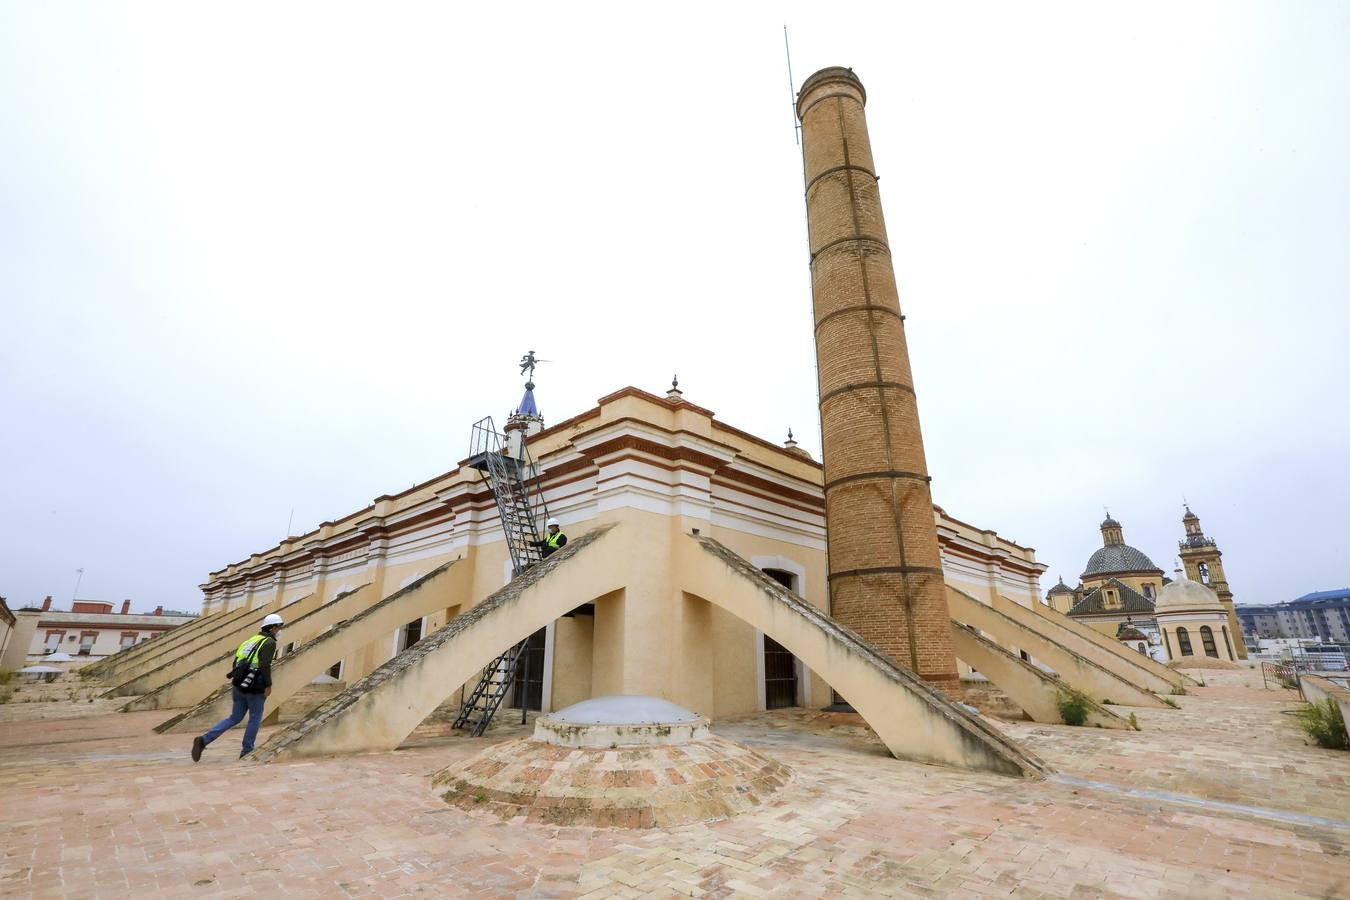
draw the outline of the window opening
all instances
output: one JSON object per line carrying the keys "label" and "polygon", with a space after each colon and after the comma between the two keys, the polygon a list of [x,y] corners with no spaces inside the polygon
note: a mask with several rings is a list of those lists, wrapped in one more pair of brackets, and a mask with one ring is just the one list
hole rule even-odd
{"label": "window opening", "polygon": [[422,637],[423,620],[419,617],[405,625],[400,636],[399,647],[399,652],[402,652],[417,643]]}
{"label": "window opening", "polygon": [[1218,658],[1218,654],[1212,630],[1209,626],[1201,626],[1200,631],[1202,643],[1204,649],[1205,655],[1209,657]]}
{"label": "window opening", "polygon": [[1186,656],[1192,656],[1193,652],[1187,629],[1179,626],[1176,630],[1176,634],[1181,655]]}

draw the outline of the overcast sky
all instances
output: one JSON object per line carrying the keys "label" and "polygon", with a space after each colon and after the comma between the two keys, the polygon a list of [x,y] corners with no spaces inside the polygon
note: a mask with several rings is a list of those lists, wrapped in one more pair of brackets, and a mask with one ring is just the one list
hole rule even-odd
{"label": "overcast sky", "polygon": [[15,607],[50,594],[65,605],[83,568],[80,596],[197,610],[206,573],[278,542],[338,516],[453,467],[466,454],[471,422],[510,409],[521,394],[516,359],[538,349],[537,399],[555,423],[627,383],[660,393],[677,371],[686,397],[740,428],[780,441],[788,428],[819,458],[805,219],[781,26],[790,26],[795,82],[826,65],[851,65],[869,90],[868,116],[910,344],[935,500],[953,515],[1037,548],[1039,558],[1073,584],[1096,546],[1104,505],[1125,525],[1125,538],[1171,572],[1184,496],[1220,545],[1238,602],[1273,602],[1350,582],[1345,530],[1350,442],[1350,3],[911,4],[681,5],[654,15],[645,5],[255,4],[74,4],[0,2],[0,591]]}

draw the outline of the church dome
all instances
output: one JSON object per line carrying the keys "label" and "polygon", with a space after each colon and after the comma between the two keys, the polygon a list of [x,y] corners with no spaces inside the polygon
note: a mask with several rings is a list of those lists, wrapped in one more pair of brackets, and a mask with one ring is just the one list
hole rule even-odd
{"label": "church dome", "polygon": [[1107,512],[1106,518],[1101,523],[1100,528],[1104,529],[1113,527],[1118,529],[1122,525]]}
{"label": "church dome", "polygon": [[1180,611],[1205,610],[1216,610],[1222,612],[1223,608],[1215,592],[1201,583],[1189,579],[1179,573],[1176,579],[1163,587],[1158,596],[1155,605],[1155,613],[1162,613]]}
{"label": "church dome", "polygon": [[1092,554],[1081,577],[1085,579],[1096,576],[1136,572],[1161,572],[1160,568],[1143,552],[1126,544],[1121,543],[1104,546]]}
{"label": "church dome", "polygon": [[1061,577],[1056,585],[1051,588],[1048,592],[1049,595],[1073,594],[1073,589],[1066,585]]}

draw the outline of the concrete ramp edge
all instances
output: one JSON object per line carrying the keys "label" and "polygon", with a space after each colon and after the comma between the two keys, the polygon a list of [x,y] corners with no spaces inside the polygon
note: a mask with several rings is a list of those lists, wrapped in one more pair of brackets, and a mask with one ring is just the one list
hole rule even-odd
{"label": "concrete ramp edge", "polygon": [[449,694],[481,671],[493,658],[566,612],[623,584],[604,581],[623,568],[589,555],[590,567],[577,561],[618,526],[603,526],[569,541],[565,548],[517,576],[499,590],[312,711],[308,716],[285,727],[251,755],[254,760],[266,762],[293,757],[395,749]]}
{"label": "concrete ramp edge", "polygon": [[688,590],[708,601],[724,607],[783,645],[835,688],[852,704],[897,758],[1029,778],[1043,777],[1051,771],[1044,762],[976,715],[971,715],[934,687],[886,657],[856,633],[784,587],[715,539],[693,534],[691,541],[723,566],[700,566],[696,557],[680,568]]}

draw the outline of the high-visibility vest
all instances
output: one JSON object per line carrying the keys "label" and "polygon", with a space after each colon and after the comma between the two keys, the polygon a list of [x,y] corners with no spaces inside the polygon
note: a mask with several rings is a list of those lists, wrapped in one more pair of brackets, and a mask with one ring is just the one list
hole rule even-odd
{"label": "high-visibility vest", "polygon": [[556,550],[559,548],[559,542],[566,537],[560,529],[556,534],[551,534],[546,538],[546,543],[551,549]]}
{"label": "high-visibility vest", "polygon": [[236,666],[247,660],[252,668],[257,668],[258,660],[258,654],[264,642],[268,637],[262,634],[257,634],[242,643],[237,650],[234,658]]}

